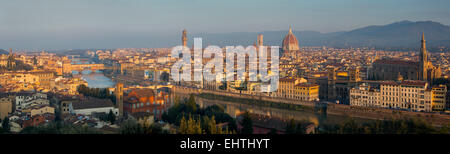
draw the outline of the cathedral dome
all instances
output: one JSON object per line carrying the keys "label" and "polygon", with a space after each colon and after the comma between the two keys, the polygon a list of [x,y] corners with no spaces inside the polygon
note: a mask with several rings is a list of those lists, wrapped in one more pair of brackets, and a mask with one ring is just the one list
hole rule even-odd
{"label": "cathedral dome", "polygon": [[283,40],[282,49],[285,51],[294,51],[299,50],[298,40],[297,40],[296,36],[292,33],[292,29],[290,27],[289,30],[289,34],[285,36],[285,38]]}

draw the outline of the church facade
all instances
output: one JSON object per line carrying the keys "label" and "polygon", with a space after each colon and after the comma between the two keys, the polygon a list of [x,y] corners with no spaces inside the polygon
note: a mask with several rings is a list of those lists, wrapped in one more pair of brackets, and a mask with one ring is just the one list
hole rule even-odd
{"label": "church facade", "polygon": [[371,80],[418,80],[427,81],[431,83],[436,79],[441,77],[441,69],[439,66],[435,66],[430,62],[428,60],[425,37],[422,35],[421,47],[419,55],[419,61],[407,61],[401,60],[383,59],[377,60],[373,63],[371,68],[368,74],[368,79]]}

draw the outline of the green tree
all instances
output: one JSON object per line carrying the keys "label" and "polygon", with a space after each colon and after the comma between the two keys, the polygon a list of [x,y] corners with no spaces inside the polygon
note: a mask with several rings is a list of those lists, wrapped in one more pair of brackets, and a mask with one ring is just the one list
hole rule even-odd
{"label": "green tree", "polygon": [[243,112],[243,118],[241,122],[242,127],[241,132],[243,134],[253,134],[253,124],[250,113],[247,110],[244,114]]}
{"label": "green tree", "polygon": [[294,134],[296,130],[296,124],[294,119],[291,119],[287,125],[285,130],[286,132],[286,134]]}
{"label": "green tree", "polygon": [[132,120],[125,120],[127,121],[123,122],[120,128],[120,133],[123,134],[144,134],[144,130],[143,127],[140,126],[137,122],[138,121]]}
{"label": "green tree", "polygon": [[271,128],[269,133],[268,131],[269,136],[270,135],[274,135],[277,134],[277,129],[273,128]]}
{"label": "green tree", "polygon": [[221,134],[219,133],[220,131],[218,129],[216,125],[216,121],[214,116],[212,116],[212,118],[207,121],[207,128],[208,132],[206,133],[211,134]]}
{"label": "green tree", "polygon": [[164,82],[169,82],[170,75],[168,74],[170,73],[164,72],[163,72],[160,77],[160,80]]}
{"label": "green tree", "polygon": [[197,105],[196,103],[194,94],[190,94],[190,96],[187,102],[187,106],[191,111],[192,112],[196,112],[197,110]]}
{"label": "green tree", "polygon": [[108,121],[112,124],[114,124],[116,119],[116,117],[114,113],[112,111],[111,109],[107,117]]}
{"label": "green tree", "polygon": [[10,132],[10,125],[9,118],[7,117],[5,117],[3,121],[2,119],[2,125],[3,131],[8,132]]}
{"label": "green tree", "polygon": [[180,122],[180,126],[179,131],[180,134],[187,134],[188,133],[187,129],[188,131],[188,127],[187,122],[184,116],[183,116]]}

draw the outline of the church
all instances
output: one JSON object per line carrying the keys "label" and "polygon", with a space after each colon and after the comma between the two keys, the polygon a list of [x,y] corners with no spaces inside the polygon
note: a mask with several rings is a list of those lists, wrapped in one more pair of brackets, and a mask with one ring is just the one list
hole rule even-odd
{"label": "church", "polygon": [[300,49],[299,46],[298,41],[295,35],[293,34],[292,29],[293,28],[289,27],[289,32],[285,37],[283,40],[282,45],[282,55],[285,56],[296,58],[297,58],[297,55]]}
{"label": "church", "polygon": [[12,49],[10,49],[9,55],[3,54],[0,55],[0,67],[4,68],[11,69],[15,68],[16,64],[15,57],[14,59],[14,54],[12,53]]}
{"label": "church", "polygon": [[421,47],[419,55],[419,61],[406,61],[402,60],[382,59],[377,60],[373,63],[371,68],[369,69],[368,78],[370,80],[420,80],[427,81],[431,83],[436,79],[441,77],[441,69],[439,66],[435,66],[430,62],[428,60],[428,55],[426,47],[426,42],[424,34],[422,34]]}

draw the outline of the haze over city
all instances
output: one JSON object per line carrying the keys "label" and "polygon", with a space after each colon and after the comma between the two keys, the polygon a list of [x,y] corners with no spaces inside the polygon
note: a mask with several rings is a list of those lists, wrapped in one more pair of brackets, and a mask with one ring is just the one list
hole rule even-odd
{"label": "haze over city", "polygon": [[188,29],[190,34],[243,32],[254,32],[287,30],[290,25],[296,31],[314,30],[324,33],[351,30],[372,25],[383,25],[405,20],[416,21],[432,21],[450,25],[450,12],[447,8],[450,2],[445,0],[424,1],[420,0],[386,0],[372,1],[364,0],[358,1],[348,0],[336,1],[332,0],[312,1],[284,0],[276,1],[256,0],[236,1],[238,0],[224,1],[190,0],[182,1],[167,0],[135,1],[116,0],[78,1],[56,0],[33,1],[20,0],[16,1],[2,1],[0,8],[0,48],[30,49],[105,48],[146,47],[168,47],[174,45],[166,42],[178,38],[182,29]]}

